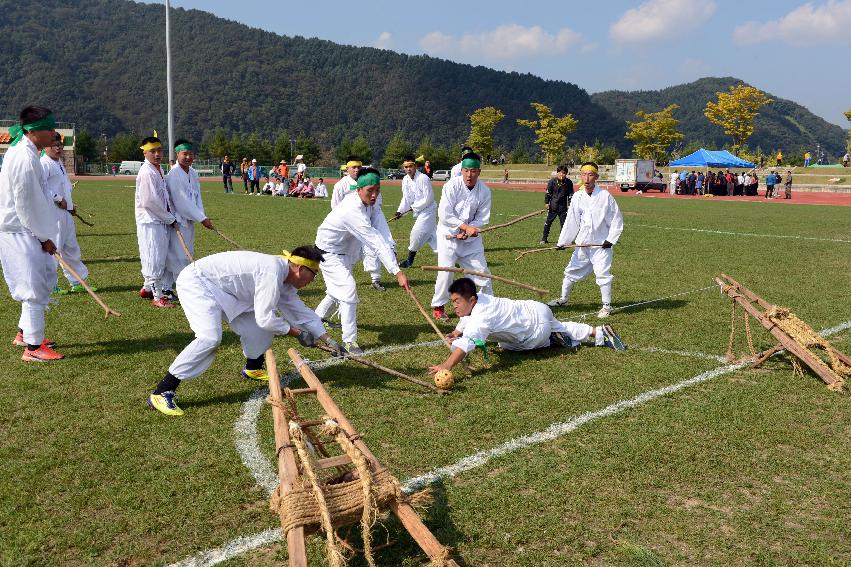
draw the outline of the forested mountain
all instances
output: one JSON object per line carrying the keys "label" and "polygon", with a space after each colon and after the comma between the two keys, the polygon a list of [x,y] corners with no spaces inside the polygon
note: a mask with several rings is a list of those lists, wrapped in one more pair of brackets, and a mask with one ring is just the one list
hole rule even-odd
{"label": "forested mountain", "polygon": [[[687,136],[720,145],[727,141],[720,129],[707,123],[701,109],[717,90],[725,90],[734,79],[707,79],[657,92],[607,92],[592,96],[576,85],[523,74],[502,72],[424,56],[411,56],[384,50],[339,45],[325,40],[280,36],[195,10],[173,9],[171,21],[176,134],[197,140],[218,127],[229,133],[254,133],[271,137],[283,129],[293,136],[302,131],[327,149],[362,134],[373,148],[384,148],[395,132],[401,131],[413,143],[428,135],[435,144],[457,143],[467,137],[470,113],[478,107],[495,106],[507,115],[494,132],[497,146],[511,149],[521,139],[527,144],[534,138],[530,129],[516,125],[516,118],[535,118],[530,102],[547,103],[558,116],[570,112],[580,123],[567,144],[598,141],[618,146],[626,153],[632,145],[623,139],[625,123],[637,109],[655,110],[675,101],[683,107],[677,112]],[[164,11],[162,4],[139,4],[125,0],[28,0],[24,2],[4,2],[0,20],[0,35],[3,39],[0,100],[6,118],[12,118],[23,105],[38,103],[54,108],[59,120],[74,122],[94,135],[166,130]],[[836,149],[844,145],[841,127],[832,126],[790,101],[779,101],[764,110],[753,141],[765,147],[798,147],[802,134]]]}
{"label": "forested mountain", "polygon": [[[698,141],[706,145],[718,148],[730,144],[730,138],[724,134],[721,128],[709,122],[702,113],[708,100],[715,100],[717,92],[729,92],[729,87],[744,82],[732,77],[717,78],[712,77],[656,91],[606,91],[592,95],[592,100],[602,105],[620,121],[636,120],[635,112],[639,110],[656,112],[671,104],[679,104],[680,108],[674,111],[674,117],[680,120],[680,131],[684,133],[686,143]],[[813,151],[817,142],[831,154],[840,156],[844,152],[846,135],[843,129],[813,114],[803,106],[767,93],[774,102],[763,107],[755,122],[754,132],[747,145],[753,148],[760,147],[767,152],[779,148],[792,152],[804,147]]]}

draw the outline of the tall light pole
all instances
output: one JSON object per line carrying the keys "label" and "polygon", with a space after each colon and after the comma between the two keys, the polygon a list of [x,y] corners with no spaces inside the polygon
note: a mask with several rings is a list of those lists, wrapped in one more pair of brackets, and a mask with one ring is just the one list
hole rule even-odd
{"label": "tall light pole", "polygon": [[173,137],[174,135],[173,107],[172,102],[173,100],[172,91],[170,37],[170,0],[165,0],[166,14],[166,28],[165,32],[166,40],[167,83],[167,124],[168,134],[169,164],[174,164],[175,160]]}

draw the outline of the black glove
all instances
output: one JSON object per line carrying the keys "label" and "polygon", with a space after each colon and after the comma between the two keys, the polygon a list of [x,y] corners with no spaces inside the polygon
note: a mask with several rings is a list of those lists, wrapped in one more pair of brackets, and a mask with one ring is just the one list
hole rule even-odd
{"label": "black glove", "polygon": [[337,342],[334,339],[330,338],[324,341],[327,345],[329,347],[334,351],[334,355],[341,358],[345,356],[346,352],[344,348]]}
{"label": "black glove", "polygon": [[558,245],[554,248],[557,250],[563,250],[567,248],[567,246]]}
{"label": "black glove", "polygon": [[302,329],[296,337],[299,342],[302,346],[309,347],[313,347],[316,343],[316,338],[310,332]]}
{"label": "black glove", "polygon": [[402,214],[403,213],[397,212],[396,212],[393,217],[394,219],[398,219],[401,218]]}
{"label": "black glove", "polygon": [[602,248],[610,248],[614,245],[612,243],[607,240],[606,239],[602,245]]}

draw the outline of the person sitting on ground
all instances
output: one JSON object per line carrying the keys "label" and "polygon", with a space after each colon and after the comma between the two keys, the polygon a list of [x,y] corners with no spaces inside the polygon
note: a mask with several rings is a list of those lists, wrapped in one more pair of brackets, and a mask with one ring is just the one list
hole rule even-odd
{"label": "person sitting on ground", "polygon": [[328,194],[327,188],[324,183],[324,179],[319,177],[318,182],[315,188],[314,193],[315,198],[327,198]]}
{"label": "person sitting on ground", "polygon": [[548,305],[532,300],[513,300],[476,292],[476,283],[465,277],[454,281],[449,289],[450,297],[456,313],[461,318],[455,330],[446,335],[452,342],[450,355],[443,363],[430,367],[429,372],[433,374],[440,370],[450,370],[477,347],[486,352],[485,342],[489,339],[497,342],[502,349],[513,351],[524,351],[556,346],[576,350],[585,340],[593,340],[595,346],[605,346],[622,352],[628,348],[610,325],[591,326],[583,323],[557,321]]}
{"label": "person sitting on ground", "polygon": [[267,180],[262,189],[262,193],[268,195],[273,194],[276,188],[274,181],[272,178],[267,177]]}
{"label": "person sitting on ground", "polygon": [[265,382],[269,378],[264,366],[264,355],[276,335],[288,335],[298,339],[302,346],[316,346],[321,338],[339,357],[344,354],[340,345],[328,335],[319,317],[305,305],[298,295],[298,291],[312,282],[318,273],[323,256],[315,246],[297,247],[292,253],[285,251],[280,256],[248,251],[232,251],[215,254],[199,259],[182,271],[176,280],[181,293],[181,304],[195,338],[176,358],[147,401],[151,408],[170,416],[184,415],[177,405],[175,391],[182,382],[199,376],[209,368],[222,341],[222,319],[226,318],[232,330],[239,336],[246,361],[242,373],[242,377]]}
{"label": "person sitting on ground", "polygon": [[299,196],[302,198],[313,198],[315,189],[313,184],[309,177],[305,177],[305,181],[301,192]]}

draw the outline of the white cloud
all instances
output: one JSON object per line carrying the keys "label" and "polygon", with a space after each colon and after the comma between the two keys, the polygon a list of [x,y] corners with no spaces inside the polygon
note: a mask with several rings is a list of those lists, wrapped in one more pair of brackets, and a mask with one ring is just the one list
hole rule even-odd
{"label": "white cloud", "polygon": [[373,47],[380,49],[393,49],[393,35],[389,32],[385,31],[380,33],[378,37],[375,41]]}
{"label": "white cloud", "polygon": [[682,40],[684,33],[699,27],[714,14],[716,7],[715,2],[700,0],[648,0],[636,8],[628,9],[620,19],[611,25],[609,31],[610,38],[619,43],[656,43],[660,41],[673,41]]}
{"label": "white cloud", "polygon": [[735,41],[740,44],[753,44],[779,40],[795,45],[810,45],[816,43],[849,43],[851,24],[851,0],[829,0],[824,4],[816,6],[808,2],[790,12],[778,20],[763,22],[746,22],[735,29],[733,36]]}
{"label": "white cloud", "polygon": [[437,31],[425,35],[420,41],[420,47],[429,54],[449,57],[470,56],[491,60],[498,59],[514,59],[538,56],[549,56],[563,53],[582,40],[581,34],[565,27],[552,34],[547,32],[539,26],[526,27],[515,24],[499,25],[493,30],[474,34],[470,33],[457,37]]}

